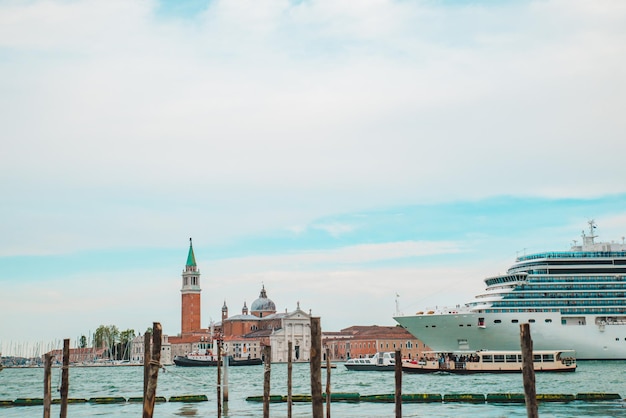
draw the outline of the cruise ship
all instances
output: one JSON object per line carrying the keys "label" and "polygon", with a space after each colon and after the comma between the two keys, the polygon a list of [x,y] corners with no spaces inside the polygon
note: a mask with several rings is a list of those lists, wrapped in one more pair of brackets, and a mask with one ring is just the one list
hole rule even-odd
{"label": "cruise ship", "polygon": [[528,322],[535,350],[574,349],[578,360],[626,360],[626,246],[623,242],[595,242],[596,224],[591,220],[588,233],[582,232],[582,245],[574,244],[569,251],[537,253],[518,257],[506,274],[485,279],[486,291],[468,303],[450,308],[427,309],[410,316],[395,316],[395,320],[434,351],[443,352],[454,352],[462,350],[520,350],[520,324]]}

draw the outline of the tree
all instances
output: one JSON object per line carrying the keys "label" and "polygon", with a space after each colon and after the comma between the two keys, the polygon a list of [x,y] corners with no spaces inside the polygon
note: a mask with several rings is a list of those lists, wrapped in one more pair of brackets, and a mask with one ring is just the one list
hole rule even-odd
{"label": "tree", "polygon": [[96,330],[94,334],[94,346],[107,349],[109,357],[111,357],[111,350],[115,348],[115,344],[118,340],[120,334],[118,328],[114,325],[105,326],[101,324]]}
{"label": "tree", "polygon": [[87,339],[85,335],[83,335],[80,337],[79,348],[86,348],[87,346]]}

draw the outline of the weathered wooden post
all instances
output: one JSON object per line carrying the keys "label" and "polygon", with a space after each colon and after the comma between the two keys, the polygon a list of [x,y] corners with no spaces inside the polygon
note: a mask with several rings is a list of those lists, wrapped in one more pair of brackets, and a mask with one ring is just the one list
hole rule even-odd
{"label": "weathered wooden post", "polygon": [[152,418],[154,410],[155,400],[157,385],[158,375],[160,367],[160,360],[162,336],[162,328],[160,323],[154,321],[153,325],[152,336],[152,343],[150,361],[149,377],[146,392],[144,395],[143,412],[143,418]]}
{"label": "weathered wooden post", "polygon": [[221,365],[222,359],[221,353],[222,347],[221,341],[222,340],[218,339],[217,343],[217,418],[221,418],[222,403],[221,394],[221,375],[222,363]]}
{"label": "weathered wooden post", "polygon": [[287,369],[288,377],[287,375],[288,380],[287,385],[287,412],[288,418],[292,418],[292,377],[293,373],[292,356],[292,348],[293,344],[291,340],[288,343],[288,358],[287,356],[288,362]]}
{"label": "weathered wooden post", "polygon": [[269,418],[270,414],[270,410],[269,406],[270,402],[270,386],[271,364],[271,346],[264,346],[264,382],[263,405],[263,418]]}
{"label": "weathered wooden post", "polygon": [[150,370],[150,349],[151,351],[150,345],[152,332],[146,332],[144,335],[144,379],[143,392],[144,400],[146,395],[149,378]]}
{"label": "weathered wooden post", "polygon": [[320,317],[311,317],[311,328],[310,371],[311,387],[312,409],[312,414],[313,418],[323,418],[323,403],[321,385],[321,334]]}
{"label": "weathered wooden post", "polygon": [[534,367],[533,354],[533,344],[530,332],[530,326],[528,323],[520,324],[520,335],[522,354],[523,383],[525,392],[525,399],[527,414],[527,418],[538,418],[538,408],[537,404]]}
{"label": "weathered wooden post", "polygon": [[69,372],[70,350],[69,348],[70,344],[70,339],[64,339],[63,353],[61,395],[60,414],[60,418],[66,418],[67,416],[68,397],[69,385]]}
{"label": "weathered wooden post", "polygon": [[401,350],[396,350],[395,353],[395,408],[395,414],[396,418],[402,418],[402,365]]}
{"label": "weathered wooden post", "polygon": [[330,352],[330,348],[326,347],[326,365],[327,369],[326,390],[326,418],[331,418],[331,367]]}
{"label": "weathered wooden post", "polygon": [[224,362],[224,366],[223,387],[223,396],[224,408],[225,406],[225,409],[229,399],[229,383],[228,385],[229,369],[230,357],[226,355]]}
{"label": "weathered wooden post", "polygon": [[44,418],[50,418],[52,397],[51,394],[51,376],[52,356],[50,353],[46,353],[44,357],[44,400],[43,408],[44,406],[43,415]]}

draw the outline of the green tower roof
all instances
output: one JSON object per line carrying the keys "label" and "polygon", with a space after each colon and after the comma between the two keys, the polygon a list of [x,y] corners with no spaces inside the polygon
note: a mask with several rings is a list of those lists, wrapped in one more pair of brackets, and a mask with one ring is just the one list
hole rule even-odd
{"label": "green tower roof", "polygon": [[192,240],[190,237],[190,245],[186,266],[196,266],[196,262],[195,257],[193,250],[192,244]]}

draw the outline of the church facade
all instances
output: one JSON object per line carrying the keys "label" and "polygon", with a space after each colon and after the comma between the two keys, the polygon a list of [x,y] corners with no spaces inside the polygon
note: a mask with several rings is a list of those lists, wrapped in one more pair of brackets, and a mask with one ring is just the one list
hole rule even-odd
{"label": "church facade", "polygon": [[310,328],[310,321],[311,315],[300,309],[299,303],[294,311],[290,312],[277,313],[275,303],[267,296],[267,292],[263,284],[258,298],[252,303],[249,312],[245,302],[240,315],[228,316],[228,309],[225,301],[222,310],[222,320],[221,325],[225,351],[236,358],[261,356],[263,346],[271,346],[271,362],[287,362],[288,356],[288,343],[292,342],[292,362],[308,362],[310,358],[311,337]]}

